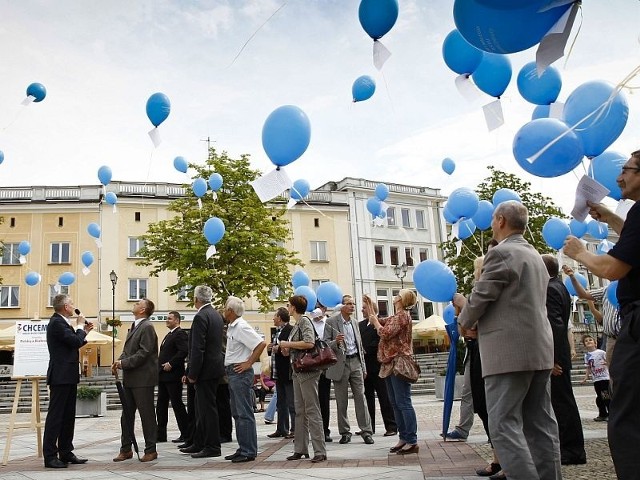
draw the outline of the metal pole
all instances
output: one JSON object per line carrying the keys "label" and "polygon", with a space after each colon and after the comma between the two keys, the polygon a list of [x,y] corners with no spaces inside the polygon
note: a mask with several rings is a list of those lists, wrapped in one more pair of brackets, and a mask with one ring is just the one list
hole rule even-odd
{"label": "metal pole", "polygon": [[115,282],[112,281],[112,363],[115,362]]}

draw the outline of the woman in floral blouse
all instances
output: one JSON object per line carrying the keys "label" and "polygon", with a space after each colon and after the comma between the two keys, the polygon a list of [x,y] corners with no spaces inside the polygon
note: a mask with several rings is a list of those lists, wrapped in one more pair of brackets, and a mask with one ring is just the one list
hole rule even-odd
{"label": "woman in floral blouse", "polygon": [[[399,443],[389,450],[398,454],[418,453],[419,449],[417,442],[417,423],[416,414],[411,399],[411,384],[392,373],[394,359],[400,356],[412,356],[412,322],[409,311],[416,303],[416,295],[412,290],[404,289],[393,299],[395,315],[385,318],[378,319],[377,315],[373,314],[369,317],[369,321],[376,329],[380,337],[380,341],[378,349],[378,359],[381,363],[380,377],[385,378],[399,433]],[[369,298],[365,296],[365,302],[372,302]]]}

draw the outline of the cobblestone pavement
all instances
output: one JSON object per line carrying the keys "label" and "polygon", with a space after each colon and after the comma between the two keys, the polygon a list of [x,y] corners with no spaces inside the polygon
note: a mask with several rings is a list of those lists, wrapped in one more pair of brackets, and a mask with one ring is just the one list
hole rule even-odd
{"label": "cobblestone pavement", "polygon": [[[440,436],[442,421],[442,403],[430,395],[413,397],[419,421],[420,451],[418,455],[401,456],[388,453],[388,449],[397,442],[397,437],[384,437],[380,417],[374,445],[366,445],[356,435],[348,445],[338,445],[335,410],[331,413],[334,442],[327,444],[328,461],[315,465],[306,460],[290,462],[285,459],[293,450],[292,440],[268,439],[266,435],[274,431],[274,425],[265,425],[262,414],[257,414],[259,449],[260,453],[256,461],[242,464],[233,464],[221,458],[195,459],[179,453],[172,442],[158,444],[159,460],[143,464],[135,459],[119,463],[111,462],[119,449],[119,411],[109,411],[106,417],[92,418],[77,418],[76,425],[75,446],[77,455],[89,458],[89,463],[55,471],[55,480],[96,479],[152,479],[193,480],[205,477],[243,480],[258,474],[266,478],[277,477],[283,480],[305,477],[332,480],[360,478],[381,479],[423,480],[450,479],[465,480],[478,479],[474,470],[482,466],[490,457],[490,451],[480,422],[477,418],[467,442],[443,442]],[[583,466],[563,466],[563,478],[568,479],[615,479],[606,439],[606,424],[592,421],[597,414],[595,395],[591,386],[575,388],[585,433],[588,463]],[[42,459],[37,457],[36,435],[33,430],[21,429],[15,431],[11,446],[8,465],[0,468],[0,480],[38,480],[52,477],[54,471],[44,469]],[[6,443],[9,415],[0,415],[0,443],[3,453]],[[451,421],[452,429],[458,419],[459,402],[455,402]],[[236,443],[223,444],[223,456],[235,451]],[[177,436],[175,423],[170,423],[170,434]],[[28,420],[28,415],[20,413],[20,421]],[[349,417],[355,423],[355,414],[351,408]],[[142,440],[142,433],[138,430],[137,437]],[[352,424],[352,432],[358,427]]]}

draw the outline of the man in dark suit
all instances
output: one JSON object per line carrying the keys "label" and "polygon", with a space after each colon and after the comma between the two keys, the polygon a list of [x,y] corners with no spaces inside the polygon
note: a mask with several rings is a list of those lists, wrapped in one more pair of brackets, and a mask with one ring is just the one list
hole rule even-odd
{"label": "man in dark suit", "polygon": [[185,360],[188,350],[188,337],[186,332],[180,328],[180,314],[176,311],[172,311],[167,314],[166,325],[169,331],[161,343],[159,354],[159,378],[156,411],[158,429],[157,442],[167,442],[168,404],[170,400],[180,433],[180,442],[188,437],[188,419],[186,410],[182,397],[182,378],[185,372]]}
{"label": "man in dark suit", "polygon": [[268,346],[267,351],[271,358],[271,378],[276,382],[277,400],[277,426],[275,432],[266,436],[270,438],[285,437],[291,436],[291,433],[295,431],[295,410],[294,403],[293,382],[290,373],[290,358],[282,354],[279,347],[279,342],[288,340],[293,327],[289,324],[290,318],[288,310],[284,307],[279,307],[272,319],[276,328],[272,341]]}
{"label": "man in dark suit", "polygon": [[[55,312],[51,318],[47,328],[47,344],[49,352],[49,364],[47,374],[47,381],[50,391],[49,407],[46,419],[43,443],[44,465],[49,468],[66,468],[68,463],[77,464],[84,463],[88,460],[77,457],[73,452],[73,443],[77,386],[79,382],[79,349],[85,342],[85,337],[93,328],[93,323],[85,323],[82,329],[72,326],[70,319],[74,312],[74,306],[71,298],[63,294],[54,296],[53,307]],[[84,322],[84,317],[78,313],[78,323]]]}
{"label": "man in dark suit", "polygon": [[515,201],[506,201],[496,206],[492,221],[493,237],[499,243],[486,254],[481,275],[475,283],[468,301],[460,294],[454,295],[453,304],[462,310],[457,320],[464,335],[466,330],[476,330],[482,365],[491,440],[507,478],[540,479],[561,479],[561,469],[557,425],[551,404],[549,382],[553,361],[553,340],[545,306],[549,276],[541,257],[523,236],[528,220],[528,212],[525,206]]}
{"label": "man in dark suit", "polygon": [[156,307],[150,299],[141,299],[134,304],[132,310],[135,320],[127,336],[121,356],[112,366],[113,373],[118,369],[123,369],[123,383],[127,405],[131,408],[130,417],[121,415],[121,444],[120,453],[112,460],[118,462],[132,458],[132,439],[130,434],[134,429],[135,412],[139,409],[145,443],[144,454],[140,461],[147,462],[157,459],[156,441],[157,437],[157,427],[154,400],[154,391],[158,381],[158,341],[156,331],[149,319]]}
{"label": "man in dark suit", "polygon": [[194,458],[216,457],[221,455],[218,413],[216,395],[219,382],[224,373],[224,359],[222,342],[223,332],[223,320],[220,314],[211,304],[213,293],[210,287],[202,285],[196,287],[194,291],[194,304],[198,311],[194,317],[189,337],[189,361],[186,380],[195,385],[195,413],[196,423],[191,445],[181,449],[181,452],[190,454]]}

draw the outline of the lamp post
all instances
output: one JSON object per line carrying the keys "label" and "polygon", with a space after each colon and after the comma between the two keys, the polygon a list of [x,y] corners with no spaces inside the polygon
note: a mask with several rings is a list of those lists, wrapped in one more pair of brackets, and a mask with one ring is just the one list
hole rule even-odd
{"label": "lamp post", "polygon": [[401,289],[405,288],[404,287],[403,280],[407,274],[408,268],[407,264],[404,262],[400,265],[395,265],[394,268],[394,273],[398,278],[401,282]]}
{"label": "lamp post", "polygon": [[116,361],[115,360],[115,290],[118,278],[117,273],[113,269],[109,274],[112,285],[112,362]]}

